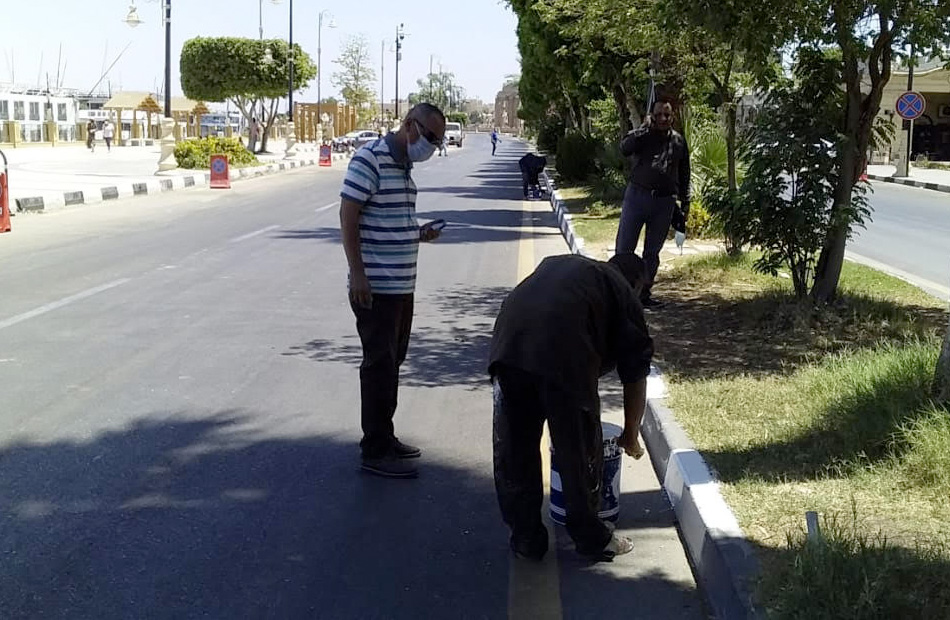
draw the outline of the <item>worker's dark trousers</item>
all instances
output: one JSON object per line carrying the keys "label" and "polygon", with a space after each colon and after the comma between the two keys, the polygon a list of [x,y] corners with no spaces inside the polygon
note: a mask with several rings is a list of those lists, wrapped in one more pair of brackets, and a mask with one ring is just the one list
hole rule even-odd
{"label": "worker's dark trousers", "polygon": [[588,406],[583,406],[583,400],[564,391],[555,384],[535,375],[513,367],[498,365],[495,372],[493,437],[494,449],[494,473],[496,490],[504,520],[511,529],[513,538],[524,540],[536,539],[539,530],[543,531],[541,516],[543,497],[540,444],[543,422],[547,420],[563,489],[567,515],[566,526],[580,554],[600,553],[611,539],[611,533],[597,515],[599,509],[603,461],[602,433],[596,391]]}
{"label": "worker's dark trousers", "polygon": [[660,262],[659,256],[670,229],[673,211],[676,207],[676,199],[672,196],[656,196],[648,190],[629,183],[625,191],[615,247],[617,253],[635,252],[642,229],[646,228],[642,257],[647,274],[647,281],[641,292],[641,298],[649,299]]}

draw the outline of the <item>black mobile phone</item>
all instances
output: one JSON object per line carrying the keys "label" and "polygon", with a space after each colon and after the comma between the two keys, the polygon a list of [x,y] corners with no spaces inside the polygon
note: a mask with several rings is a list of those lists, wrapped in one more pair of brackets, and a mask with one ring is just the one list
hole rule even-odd
{"label": "black mobile phone", "polygon": [[437,219],[423,225],[423,228],[426,228],[438,231],[441,231],[446,226],[447,222],[443,219]]}

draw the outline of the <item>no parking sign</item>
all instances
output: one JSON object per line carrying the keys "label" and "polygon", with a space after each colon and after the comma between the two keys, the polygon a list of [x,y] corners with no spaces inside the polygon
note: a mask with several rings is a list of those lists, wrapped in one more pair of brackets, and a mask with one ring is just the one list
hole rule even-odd
{"label": "no parking sign", "polygon": [[229,168],[227,155],[220,154],[216,155],[212,155],[210,159],[210,169],[211,167],[210,184],[210,188],[221,188],[226,189],[230,188]]}
{"label": "no parking sign", "polygon": [[926,108],[926,101],[921,93],[914,91],[906,91],[900,95],[896,103],[896,111],[900,117],[906,120],[914,120],[922,116]]}

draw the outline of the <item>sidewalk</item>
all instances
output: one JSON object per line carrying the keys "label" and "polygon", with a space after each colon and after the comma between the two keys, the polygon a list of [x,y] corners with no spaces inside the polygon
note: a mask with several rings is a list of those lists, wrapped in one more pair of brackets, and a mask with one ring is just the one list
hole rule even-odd
{"label": "sidewalk", "polygon": [[[9,166],[9,187],[12,211],[36,211],[76,204],[91,204],[114,199],[208,185],[208,171],[176,169],[160,176],[155,174],[160,153],[159,145],[135,147],[114,147],[110,153],[103,144],[97,144],[95,152],[90,152],[81,144],[52,147],[33,147],[4,150]],[[230,170],[232,181],[307,165],[318,165],[318,150],[315,144],[298,144],[297,155],[290,160],[284,159],[284,140],[271,140],[268,144],[269,154],[257,156],[264,166],[234,169]],[[338,161],[346,157],[342,154],[334,153],[333,160]]]}
{"label": "sidewalk", "polygon": [[909,177],[894,177],[897,168],[892,165],[868,165],[867,170],[868,179],[939,191],[950,193],[950,171],[944,170],[921,168],[912,165],[910,170]]}

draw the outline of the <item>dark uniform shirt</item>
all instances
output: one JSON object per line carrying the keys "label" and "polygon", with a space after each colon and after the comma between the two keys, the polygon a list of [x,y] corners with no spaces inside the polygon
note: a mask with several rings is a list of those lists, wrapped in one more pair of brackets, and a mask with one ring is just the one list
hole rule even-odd
{"label": "dark uniform shirt", "polygon": [[633,156],[633,166],[630,179],[633,184],[648,190],[656,191],[658,196],[678,196],[684,209],[688,209],[690,196],[690,166],[688,148],[685,140],[682,135],[673,130],[666,132],[653,131],[649,128],[640,128],[628,134],[621,143],[621,151],[624,156]]}
{"label": "dark uniform shirt", "polygon": [[494,375],[497,363],[515,367],[555,382],[568,392],[584,399],[596,398],[599,377],[617,368],[622,383],[633,383],[649,375],[653,345],[644,320],[642,308],[633,289],[618,268],[608,263],[573,255],[547,257],[532,274],[513,290],[503,304],[495,323],[490,356],[489,372]]}

